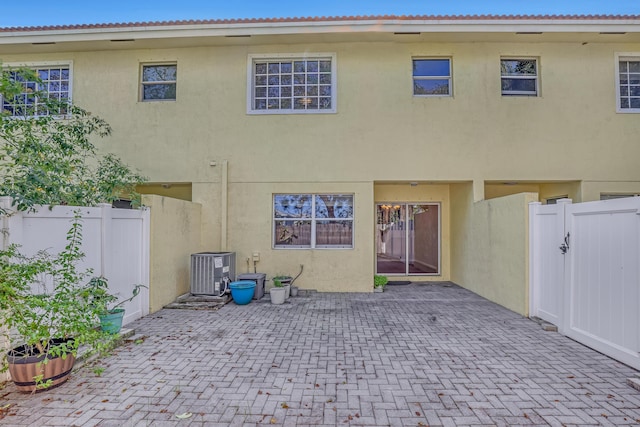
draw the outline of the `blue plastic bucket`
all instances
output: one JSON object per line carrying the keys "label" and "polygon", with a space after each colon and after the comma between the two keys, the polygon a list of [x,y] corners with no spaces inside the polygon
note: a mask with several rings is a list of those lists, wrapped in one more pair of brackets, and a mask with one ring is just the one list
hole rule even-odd
{"label": "blue plastic bucket", "polygon": [[244,305],[250,303],[253,297],[256,284],[254,281],[236,281],[230,283],[231,294],[233,299],[236,304],[240,305]]}

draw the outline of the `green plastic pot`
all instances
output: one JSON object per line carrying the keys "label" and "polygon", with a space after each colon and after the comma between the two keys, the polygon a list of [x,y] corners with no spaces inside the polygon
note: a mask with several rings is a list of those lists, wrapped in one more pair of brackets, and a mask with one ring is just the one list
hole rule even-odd
{"label": "green plastic pot", "polygon": [[124,309],[116,309],[110,311],[106,314],[99,316],[101,324],[102,331],[112,334],[119,333],[121,329],[124,315],[125,311]]}

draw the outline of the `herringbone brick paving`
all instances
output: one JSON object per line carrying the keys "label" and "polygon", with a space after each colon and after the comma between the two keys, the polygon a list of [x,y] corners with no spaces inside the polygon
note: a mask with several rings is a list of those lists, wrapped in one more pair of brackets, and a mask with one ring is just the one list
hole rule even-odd
{"label": "herringbone brick paving", "polygon": [[[13,426],[215,426],[292,425],[435,426],[502,426],[525,425],[575,426],[596,425],[640,425],[640,393],[624,383],[636,371],[556,333],[543,331],[537,324],[454,285],[443,283],[388,287],[383,294],[314,294],[290,299],[284,306],[272,306],[266,298],[242,307],[231,303],[217,311],[164,310],[135,322],[136,332],[145,336],[143,342],[127,344],[98,363],[104,370],[100,376],[89,366],[75,373],[67,385],[33,396],[17,394],[11,384],[0,391],[1,405],[11,404],[0,425]],[[175,415],[190,413],[190,418],[178,419]]]}

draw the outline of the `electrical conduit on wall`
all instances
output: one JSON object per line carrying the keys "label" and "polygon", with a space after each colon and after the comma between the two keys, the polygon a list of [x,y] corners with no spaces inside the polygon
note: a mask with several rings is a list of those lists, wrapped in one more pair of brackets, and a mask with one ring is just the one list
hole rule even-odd
{"label": "electrical conduit on wall", "polygon": [[228,163],[227,159],[222,161],[221,192],[221,251],[227,251],[228,223]]}

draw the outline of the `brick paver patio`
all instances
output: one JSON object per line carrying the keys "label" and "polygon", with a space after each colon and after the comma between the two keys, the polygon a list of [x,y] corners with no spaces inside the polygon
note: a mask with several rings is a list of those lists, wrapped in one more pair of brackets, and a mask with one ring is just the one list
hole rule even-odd
{"label": "brick paver patio", "polygon": [[96,366],[102,369],[85,366],[60,388],[33,396],[17,394],[11,384],[0,391],[0,407],[11,405],[2,412],[0,425],[120,426],[363,425],[367,426],[540,425],[640,425],[640,393],[627,385],[625,380],[638,372],[558,334],[541,330],[540,326],[452,284],[442,283],[390,287],[382,294],[315,294],[290,299],[284,306],[272,306],[266,298],[242,307],[231,303],[217,311],[162,310],[130,325],[146,337],[142,342],[126,344]]}

